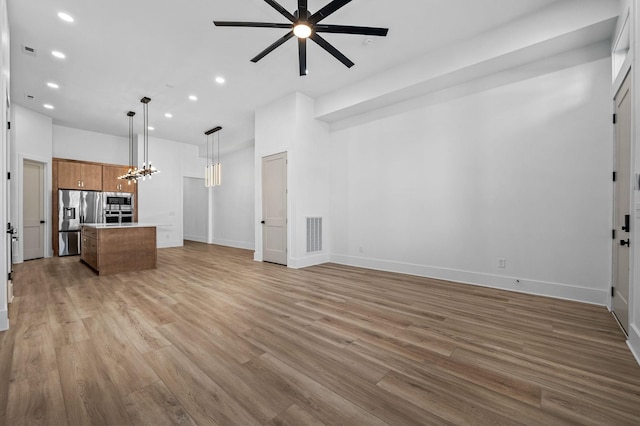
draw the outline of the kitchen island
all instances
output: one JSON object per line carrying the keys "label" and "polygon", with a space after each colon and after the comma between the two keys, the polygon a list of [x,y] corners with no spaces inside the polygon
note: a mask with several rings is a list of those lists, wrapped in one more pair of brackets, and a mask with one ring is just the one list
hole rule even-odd
{"label": "kitchen island", "polygon": [[137,223],[109,224],[99,223],[101,224],[83,224],[81,239],[81,260],[91,267],[101,275],[113,274],[121,272],[135,271],[156,268],[157,253],[156,246],[156,226],[151,224]]}

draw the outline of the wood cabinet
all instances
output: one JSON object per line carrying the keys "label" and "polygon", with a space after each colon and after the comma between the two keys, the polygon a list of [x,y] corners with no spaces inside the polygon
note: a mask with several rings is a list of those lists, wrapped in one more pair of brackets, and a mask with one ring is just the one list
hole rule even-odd
{"label": "wood cabinet", "polygon": [[128,173],[128,167],[122,166],[118,166],[102,165],[102,191],[107,192],[116,192],[135,193],[136,184],[135,182],[118,179],[118,177]]}
{"label": "wood cabinet", "polygon": [[81,259],[101,275],[113,274],[121,272],[133,271],[156,268],[157,255],[156,242],[156,226],[148,226],[113,227],[107,226],[92,227],[84,225],[82,229],[82,240]]}
{"label": "wood cabinet", "polygon": [[125,192],[134,194],[134,222],[138,221],[137,196],[137,184],[133,183],[129,185],[127,181],[118,180],[117,177],[125,174],[128,170],[128,166],[110,164],[86,162],[76,160],[57,158],[53,158],[52,173],[52,235],[51,233],[53,251],[55,256],[59,256],[58,223],[58,189],[85,190],[108,192]]}
{"label": "wood cabinet", "polygon": [[97,233],[96,229],[83,226],[81,236],[81,260],[82,260],[93,268],[97,270],[98,269],[97,244]]}
{"label": "wood cabinet", "polygon": [[91,190],[102,191],[102,166],[98,164],[87,163],[72,161],[58,161],[57,180],[57,187],[60,189],[70,189]]}

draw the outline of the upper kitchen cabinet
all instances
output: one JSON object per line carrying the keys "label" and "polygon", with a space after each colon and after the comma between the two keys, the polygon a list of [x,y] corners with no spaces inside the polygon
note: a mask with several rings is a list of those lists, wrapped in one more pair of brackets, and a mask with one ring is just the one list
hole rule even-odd
{"label": "upper kitchen cabinet", "polygon": [[128,172],[128,167],[124,166],[116,166],[104,165],[102,168],[102,191],[107,192],[117,192],[134,193],[136,185],[134,182],[117,179]]}
{"label": "upper kitchen cabinet", "polygon": [[58,161],[58,188],[68,189],[91,190],[102,191],[102,165],[71,161]]}

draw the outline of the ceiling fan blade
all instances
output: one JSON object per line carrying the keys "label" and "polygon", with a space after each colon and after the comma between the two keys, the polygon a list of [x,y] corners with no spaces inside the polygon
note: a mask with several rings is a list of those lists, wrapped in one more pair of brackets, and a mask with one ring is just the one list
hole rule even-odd
{"label": "ceiling fan blade", "polygon": [[299,66],[300,76],[304,76],[307,75],[307,67],[306,63],[307,59],[306,39],[304,38],[300,38],[298,39],[299,49]]}
{"label": "ceiling fan blade", "polygon": [[325,18],[352,1],[353,0],[334,0],[318,11],[309,17],[308,23],[315,24]]}
{"label": "ceiling fan blade", "polygon": [[271,23],[255,22],[249,22],[227,21],[212,21],[216,26],[237,27],[250,27],[271,28],[292,29],[292,24]]}
{"label": "ceiling fan blade", "polygon": [[388,28],[365,27],[359,26],[335,25],[328,25],[318,24],[314,26],[314,31],[319,32],[331,33],[352,34],[362,35],[381,36],[386,36],[388,32]]}
{"label": "ceiling fan blade", "polygon": [[306,21],[309,16],[308,11],[308,1],[306,0],[298,0],[298,16],[300,20]]}
{"label": "ceiling fan blade", "polygon": [[274,0],[265,0],[265,2],[272,6],[275,9],[289,20],[294,23],[296,20],[295,16],[289,12],[282,6]]}
{"label": "ceiling fan blade", "polygon": [[255,63],[256,63],[278,47],[294,36],[293,32],[291,30],[290,32],[286,34],[286,35],[279,39],[255,57],[250,60]]}
{"label": "ceiling fan blade", "polygon": [[311,39],[324,49],[349,68],[350,68],[355,64],[334,47],[322,37],[316,33],[312,33],[310,37]]}

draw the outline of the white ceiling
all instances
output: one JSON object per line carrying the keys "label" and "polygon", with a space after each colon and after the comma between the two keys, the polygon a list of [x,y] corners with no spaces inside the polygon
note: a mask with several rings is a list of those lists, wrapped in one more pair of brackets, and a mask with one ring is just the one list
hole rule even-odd
{"label": "white ceiling", "polygon": [[[354,0],[322,23],[386,27],[390,29],[387,38],[374,38],[371,44],[365,43],[366,36],[326,34],[325,38],[357,64],[350,70],[312,42],[308,46],[308,76],[300,77],[298,73],[296,43],[290,40],[255,65],[250,59],[284,34],[287,30],[214,27],[212,20],[286,22],[283,17],[262,0],[120,0],[98,1],[76,0],[8,0],[11,41],[11,102],[52,117],[54,124],[121,136],[128,134],[127,110],[137,111],[136,128],[141,132],[142,123],[140,97],[149,96],[150,125],[156,127],[151,136],[185,143],[202,144],[205,139],[203,132],[217,125],[223,126],[225,142],[241,143],[253,139],[253,115],[255,109],[291,92],[298,91],[314,98],[340,89],[426,54],[433,50],[487,31],[559,0]],[[308,0],[312,13],[327,4],[329,0]],[[75,17],[74,23],[65,23],[56,16],[61,10]],[[292,12],[298,7],[296,0],[280,0],[280,4]],[[26,55],[22,50],[25,45],[37,49],[37,56]],[[63,51],[67,57],[63,60],[52,57],[51,50]],[[223,76],[227,82],[220,86],[214,80],[216,76]],[[49,81],[60,84],[59,90],[46,87]],[[53,105],[55,110],[43,109],[44,102]],[[198,95],[198,102],[188,100],[190,94]],[[166,112],[174,114],[172,119],[163,117]]]}

